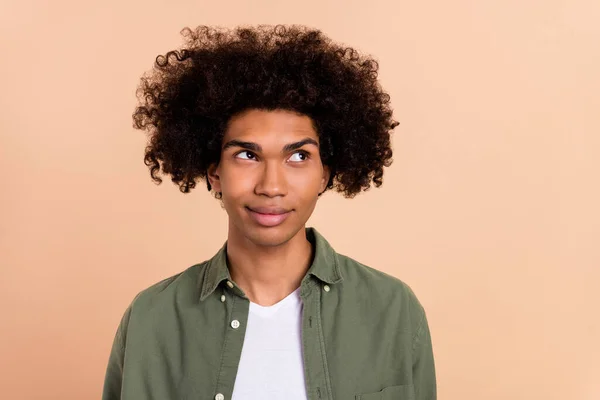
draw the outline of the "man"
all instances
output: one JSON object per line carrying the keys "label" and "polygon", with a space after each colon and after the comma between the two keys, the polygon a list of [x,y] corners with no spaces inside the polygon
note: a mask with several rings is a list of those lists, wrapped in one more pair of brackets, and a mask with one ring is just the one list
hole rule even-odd
{"label": "man", "polygon": [[145,160],[158,184],[161,180],[155,174],[161,167],[185,193],[195,186],[196,179],[203,179],[228,213],[228,235],[224,246],[211,258],[140,292],[128,307],[116,333],[106,373],[103,399],[152,399],[386,399],[436,399],[435,369],[430,334],[424,309],[405,283],[336,252],[317,230],[305,226],[322,193],[333,188],[349,197],[382,183],[383,167],[391,165],[390,131],[398,124],[391,117],[389,99],[376,82],[377,63],[331,42],[321,32],[296,26],[258,27],[225,31],[204,27],[184,31],[189,38],[186,48],[157,58],[158,73],[142,80],[141,97],[145,101],[134,113],[135,127],[152,132]]}

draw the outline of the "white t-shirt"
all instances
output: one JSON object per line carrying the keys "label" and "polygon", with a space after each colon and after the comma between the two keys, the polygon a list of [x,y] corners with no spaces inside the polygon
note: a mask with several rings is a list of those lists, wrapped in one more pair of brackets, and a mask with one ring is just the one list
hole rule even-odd
{"label": "white t-shirt", "polygon": [[233,391],[232,400],[261,400],[270,399],[307,400],[302,352],[301,330],[302,324],[302,310],[303,304],[299,294],[300,287],[283,299],[274,305],[266,307],[250,302],[248,319],[240,361]]}

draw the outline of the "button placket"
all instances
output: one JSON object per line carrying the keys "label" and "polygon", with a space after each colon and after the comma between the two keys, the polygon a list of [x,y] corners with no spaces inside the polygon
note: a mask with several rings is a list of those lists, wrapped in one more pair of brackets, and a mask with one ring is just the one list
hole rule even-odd
{"label": "button placket", "polygon": [[302,337],[303,343],[303,353],[306,385],[307,392],[309,399],[324,400],[331,399],[331,386],[325,353],[323,335],[321,323],[321,305],[323,300],[324,292],[328,292],[325,286],[330,287],[327,285],[323,286],[323,292],[317,289],[321,288],[319,283],[314,282],[308,284],[318,290],[306,290],[304,297],[302,297],[303,305],[303,333]]}
{"label": "button placket", "polygon": [[237,291],[233,283],[229,280],[225,282],[227,286],[220,298],[226,310],[225,321],[219,321],[226,324],[224,342],[215,391],[215,400],[217,395],[221,395],[220,400],[230,399],[232,397],[235,380],[240,359],[245,335],[245,325],[247,321],[249,309],[249,301],[244,297],[237,295]]}

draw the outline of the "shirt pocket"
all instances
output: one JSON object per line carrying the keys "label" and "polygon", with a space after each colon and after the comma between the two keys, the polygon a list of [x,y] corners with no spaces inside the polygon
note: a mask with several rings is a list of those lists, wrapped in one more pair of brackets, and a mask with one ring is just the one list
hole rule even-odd
{"label": "shirt pocket", "polygon": [[414,391],[414,386],[411,384],[407,384],[405,385],[389,386],[382,389],[381,391],[368,393],[358,394],[355,396],[355,400],[415,400]]}

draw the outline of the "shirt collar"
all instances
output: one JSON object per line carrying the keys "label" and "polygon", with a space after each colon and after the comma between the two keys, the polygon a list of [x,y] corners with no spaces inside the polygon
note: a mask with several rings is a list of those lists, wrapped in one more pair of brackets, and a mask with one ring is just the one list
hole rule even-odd
{"label": "shirt collar", "polygon": [[[303,286],[309,276],[313,276],[322,281],[329,284],[334,284],[340,282],[343,278],[340,271],[337,254],[328,242],[315,228],[307,227],[305,230],[307,239],[312,243],[315,248],[315,252],[313,261],[302,282]],[[201,288],[200,295],[200,302],[206,298],[225,280],[231,280],[231,276],[227,264],[226,250],[227,248],[227,242],[225,242],[218,252],[208,261],[204,274],[200,274],[203,278],[200,283]]]}

